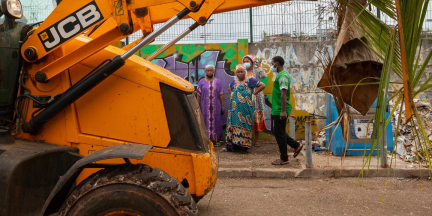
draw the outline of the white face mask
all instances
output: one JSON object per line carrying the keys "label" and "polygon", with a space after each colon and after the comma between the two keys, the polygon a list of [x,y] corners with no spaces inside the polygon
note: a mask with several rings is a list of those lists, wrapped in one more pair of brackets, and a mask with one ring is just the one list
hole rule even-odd
{"label": "white face mask", "polygon": [[270,68],[270,69],[273,73],[273,79],[272,79],[274,82],[277,75],[277,68],[273,66],[276,64],[273,64]]}
{"label": "white face mask", "polygon": [[277,68],[275,66],[276,63],[272,65],[270,69],[271,69],[272,72],[277,72]]}

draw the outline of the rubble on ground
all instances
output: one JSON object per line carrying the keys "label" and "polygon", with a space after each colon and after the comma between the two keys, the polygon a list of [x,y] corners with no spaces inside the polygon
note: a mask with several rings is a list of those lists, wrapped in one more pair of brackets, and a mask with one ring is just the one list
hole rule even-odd
{"label": "rubble on ground", "polygon": [[[398,106],[395,111],[392,117],[392,124],[393,132],[394,136],[396,136],[397,122],[401,114],[401,124],[399,126],[399,131],[397,137],[394,137],[396,140],[396,145],[394,146],[394,150],[398,157],[400,157],[403,161],[417,164],[421,163],[423,167],[428,167],[425,151],[429,151],[429,156],[432,152],[427,143],[422,145],[421,145],[414,129],[411,123],[403,124],[405,120],[405,110],[403,106],[402,111],[400,114],[400,106]],[[418,100],[414,100],[416,106],[420,116],[423,121],[426,133],[432,142],[432,107],[430,103]],[[414,119],[415,126],[420,132],[419,126],[416,119]],[[394,108],[393,107],[393,103],[390,103],[390,109]]]}
{"label": "rubble on ground", "polygon": [[[315,138],[312,139],[312,149],[314,152],[321,153],[327,150],[326,145],[326,132],[324,131],[319,131],[318,134],[314,134]],[[301,140],[301,143],[304,144],[305,144],[305,140]]]}
{"label": "rubble on ground", "polygon": [[318,146],[321,147],[325,147],[326,145],[326,131],[320,131],[318,134],[317,138],[316,139],[317,143],[318,141]]}

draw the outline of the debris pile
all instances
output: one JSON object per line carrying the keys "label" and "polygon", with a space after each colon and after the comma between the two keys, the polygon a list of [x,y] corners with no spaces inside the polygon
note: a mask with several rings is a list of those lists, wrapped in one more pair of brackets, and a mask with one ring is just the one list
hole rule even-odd
{"label": "debris pile", "polygon": [[326,145],[326,131],[324,130],[322,131],[321,131],[318,133],[316,138],[314,142],[316,142],[316,145],[320,147],[325,147]]}
{"label": "debris pile", "polygon": [[[327,150],[326,145],[326,132],[324,131],[319,131],[318,134],[314,134],[315,138],[312,141],[312,151],[313,151],[317,153],[321,153]],[[304,144],[305,144],[305,140],[302,140],[301,143]]]}
{"label": "debris pile", "polygon": [[[396,135],[397,123],[398,118],[399,120],[399,115],[401,115],[401,121],[399,127],[398,137],[395,137],[396,141],[395,152],[402,160],[406,162],[417,163],[417,164],[421,163],[425,167],[429,166],[426,162],[426,156],[425,151],[429,151],[429,156],[432,152],[427,143],[423,143],[423,145],[419,142],[423,139],[419,139],[413,127],[417,128],[417,131],[422,131],[416,119],[414,119],[414,127],[410,122],[406,124],[402,124],[405,120],[405,111],[404,106],[401,113],[399,113],[401,107],[397,107],[394,114],[392,118],[392,126],[394,135]],[[432,107],[430,103],[418,100],[414,100],[416,106],[420,116],[423,121],[425,129],[429,139],[432,141]],[[392,103],[390,103],[390,107],[392,107]]]}

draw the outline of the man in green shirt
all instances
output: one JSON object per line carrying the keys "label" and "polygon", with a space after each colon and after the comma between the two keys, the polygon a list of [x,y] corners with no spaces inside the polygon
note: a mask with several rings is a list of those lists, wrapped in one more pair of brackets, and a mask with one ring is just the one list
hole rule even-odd
{"label": "man in green shirt", "polygon": [[295,149],[294,158],[299,154],[303,147],[303,145],[299,143],[290,137],[286,132],[287,115],[288,117],[291,112],[292,107],[290,101],[290,77],[288,73],[284,70],[284,66],[285,60],[280,56],[275,56],[271,62],[272,67],[271,68],[272,71],[277,73],[273,86],[272,95],[271,127],[272,131],[275,136],[279,148],[280,154],[280,159],[271,162],[274,165],[284,165],[289,163],[288,158],[287,145]]}

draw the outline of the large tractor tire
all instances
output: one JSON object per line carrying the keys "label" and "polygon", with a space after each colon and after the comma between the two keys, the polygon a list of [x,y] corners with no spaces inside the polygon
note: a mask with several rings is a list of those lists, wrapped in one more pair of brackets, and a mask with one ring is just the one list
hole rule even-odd
{"label": "large tractor tire", "polygon": [[197,215],[198,211],[197,207],[192,197],[182,184],[162,170],[145,165],[139,164],[135,165],[129,164],[124,164],[97,172],[79,184],[71,194],[61,208],[59,216],[115,216],[162,215]]}

